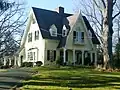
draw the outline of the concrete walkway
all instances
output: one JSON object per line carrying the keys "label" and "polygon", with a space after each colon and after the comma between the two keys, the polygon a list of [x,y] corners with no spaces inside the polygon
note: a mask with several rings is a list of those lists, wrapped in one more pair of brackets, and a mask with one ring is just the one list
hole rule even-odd
{"label": "concrete walkway", "polygon": [[32,73],[31,69],[29,68],[23,68],[19,69],[8,69],[8,70],[4,72],[0,72],[0,90],[10,90],[13,86],[17,85],[20,86],[21,84],[20,80],[25,80],[23,79],[29,78]]}

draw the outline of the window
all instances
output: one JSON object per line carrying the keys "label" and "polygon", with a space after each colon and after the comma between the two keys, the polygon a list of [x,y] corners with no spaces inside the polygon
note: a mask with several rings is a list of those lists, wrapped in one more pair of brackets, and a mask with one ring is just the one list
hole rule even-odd
{"label": "window", "polygon": [[29,33],[28,36],[28,42],[32,42],[32,33]]}
{"label": "window", "polygon": [[73,34],[73,39],[75,43],[84,43],[84,32],[76,31],[74,31]]}
{"label": "window", "polygon": [[50,31],[51,36],[55,36],[56,38],[57,34],[57,29],[55,25],[53,25],[51,26],[49,31]]}
{"label": "window", "polygon": [[28,60],[30,60],[30,53],[28,51]]}
{"label": "window", "polygon": [[32,24],[35,24],[36,22],[34,18],[32,20]]}
{"label": "window", "polygon": [[57,36],[57,31],[53,29],[50,29],[51,36]]}
{"label": "window", "polygon": [[28,60],[33,60],[33,53],[32,52],[28,52]]}
{"label": "window", "polygon": [[32,60],[36,60],[35,53],[34,51],[33,53],[34,59]]}
{"label": "window", "polygon": [[39,40],[39,31],[35,31],[35,40]]}
{"label": "window", "polygon": [[55,61],[56,57],[56,51],[54,50],[47,50],[47,60],[53,62],[51,61]]}
{"label": "window", "polygon": [[67,36],[67,31],[68,31],[65,25],[63,26],[62,35],[63,37]]}

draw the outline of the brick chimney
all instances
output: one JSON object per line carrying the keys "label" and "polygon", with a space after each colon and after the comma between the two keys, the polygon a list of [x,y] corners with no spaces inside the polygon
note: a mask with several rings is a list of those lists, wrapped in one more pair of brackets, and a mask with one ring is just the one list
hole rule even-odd
{"label": "brick chimney", "polygon": [[59,14],[64,15],[64,7],[60,7],[62,6],[59,7],[54,10],[57,11]]}

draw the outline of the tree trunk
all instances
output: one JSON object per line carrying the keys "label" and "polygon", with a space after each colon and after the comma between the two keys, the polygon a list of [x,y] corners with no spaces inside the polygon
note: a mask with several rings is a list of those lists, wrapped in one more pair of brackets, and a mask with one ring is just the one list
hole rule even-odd
{"label": "tree trunk", "polygon": [[112,17],[113,11],[113,0],[108,0],[108,19],[109,33],[108,41],[108,45],[109,59],[109,68],[113,68],[113,64],[112,59],[113,55],[112,54],[112,41],[113,29],[112,30],[113,25],[112,21],[113,21]]}
{"label": "tree trunk", "polygon": [[107,15],[106,10],[104,15],[105,15],[103,22],[104,22],[103,27],[103,37],[102,35],[103,39],[103,55],[104,63],[104,67],[102,68],[107,69],[109,59],[108,46],[108,26],[107,19]]}
{"label": "tree trunk", "polygon": [[109,59],[108,46],[108,36],[109,32],[108,19],[108,7],[107,5],[103,12],[103,31],[102,35],[103,39],[103,54],[104,64],[103,68],[106,69],[107,69]]}
{"label": "tree trunk", "polygon": [[113,31],[112,27],[113,25],[112,20],[113,6],[113,1],[111,0],[107,0],[107,4],[105,10],[104,8],[103,15],[104,16],[103,20],[104,18],[103,23],[103,52],[104,66],[103,68],[106,69],[109,67],[110,69],[112,66],[112,37]]}

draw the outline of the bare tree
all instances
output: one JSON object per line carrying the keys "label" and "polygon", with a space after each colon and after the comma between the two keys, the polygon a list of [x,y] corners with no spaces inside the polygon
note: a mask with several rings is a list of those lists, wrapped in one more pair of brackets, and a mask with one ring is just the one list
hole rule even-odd
{"label": "bare tree", "polygon": [[[120,13],[119,1],[117,0],[72,0],[77,2],[77,9],[82,8],[80,9],[84,11],[81,12],[88,17],[90,22],[93,22],[91,23],[96,30],[96,36],[97,34],[101,43],[101,45],[103,52],[104,65],[104,69],[108,68],[106,67],[110,67],[114,66],[112,64],[112,44],[113,28],[113,22],[114,20]],[[81,6],[83,7],[80,7]]]}
{"label": "bare tree", "polygon": [[18,1],[20,0],[15,1],[17,0],[13,1],[13,0],[12,1],[4,0],[0,0],[0,56],[4,54],[9,54],[11,52],[16,51],[16,47],[17,49],[19,45],[19,41],[18,41],[20,38],[24,29],[25,23],[26,21],[25,14],[24,10],[25,12],[25,3],[23,2]]}

